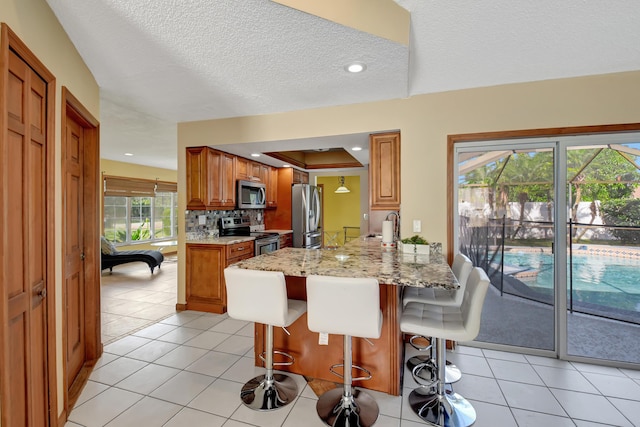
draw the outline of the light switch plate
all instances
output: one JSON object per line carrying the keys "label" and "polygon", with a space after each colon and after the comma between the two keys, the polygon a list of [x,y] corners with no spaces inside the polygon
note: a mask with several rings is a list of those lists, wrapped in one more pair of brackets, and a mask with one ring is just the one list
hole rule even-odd
{"label": "light switch plate", "polygon": [[413,232],[421,232],[421,220],[413,220]]}
{"label": "light switch plate", "polygon": [[319,333],[319,340],[318,344],[321,345],[328,345],[328,333]]}

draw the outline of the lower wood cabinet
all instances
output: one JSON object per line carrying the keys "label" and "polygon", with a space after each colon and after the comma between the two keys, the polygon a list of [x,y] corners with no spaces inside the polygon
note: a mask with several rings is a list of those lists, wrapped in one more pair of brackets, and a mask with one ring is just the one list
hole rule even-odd
{"label": "lower wood cabinet", "polygon": [[290,247],[292,247],[292,233],[288,233],[284,234],[281,234],[279,243],[280,245],[280,249]]}
{"label": "lower wood cabinet", "polygon": [[226,312],[226,293],[223,268],[243,259],[254,257],[254,243],[250,241],[228,245],[202,244],[195,243],[186,245],[186,309],[216,313],[220,314]]}

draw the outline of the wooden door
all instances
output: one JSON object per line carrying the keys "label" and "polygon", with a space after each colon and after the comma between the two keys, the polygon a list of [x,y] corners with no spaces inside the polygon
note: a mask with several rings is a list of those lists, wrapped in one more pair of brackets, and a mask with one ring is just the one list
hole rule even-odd
{"label": "wooden door", "polygon": [[64,406],[66,413],[72,408],[87,380],[93,366],[102,353],[100,319],[100,309],[99,202],[98,198],[99,186],[99,123],[71,92],[63,85],[61,94],[65,105],[62,117],[63,136],[61,154],[62,162],[63,216],[64,220],[61,235],[64,259],[62,275],[64,280],[62,293],[63,309],[63,330]]}
{"label": "wooden door", "polygon": [[[24,61],[12,51],[8,51],[8,75],[3,118],[6,125],[6,139],[0,144],[2,184],[0,188],[1,199],[4,206],[0,209],[2,234],[1,265],[3,299],[7,304],[3,319],[3,327],[5,336],[2,369],[2,426],[49,426],[48,338],[47,307],[46,301],[48,284],[47,263],[48,247],[47,186],[50,176],[47,172],[47,112],[48,92],[47,83]],[[3,38],[7,34],[3,27]]]}
{"label": "wooden door", "polygon": [[66,324],[66,349],[65,347],[67,384],[73,384],[85,361],[86,354],[85,347],[85,315],[84,250],[85,244],[84,239],[83,192],[84,184],[83,179],[84,149],[83,128],[75,119],[73,114],[67,116],[65,135],[64,169],[66,174],[64,193],[65,240],[64,244],[65,262],[65,272],[63,296]]}

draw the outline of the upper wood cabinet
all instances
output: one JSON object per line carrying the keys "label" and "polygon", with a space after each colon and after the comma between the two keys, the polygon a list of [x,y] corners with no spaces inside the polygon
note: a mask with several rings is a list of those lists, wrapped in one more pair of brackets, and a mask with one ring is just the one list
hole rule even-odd
{"label": "upper wood cabinet", "polygon": [[254,181],[257,181],[264,182],[262,179],[262,165],[259,163],[250,161],[251,172],[250,179]]}
{"label": "upper wood cabinet", "polygon": [[187,208],[199,210],[221,208],[235,208],[235,157],[231,155],[206,147],[188,147],[186,151],[187,179]]}
{"label": "upper wood cabinet", "polygon": [[221,207],[235,208],[236,200],[236,189],[235,168],[236,156],[227,153],[221,152],[221,170],[219,175],[221,180],[221,188],[222,194],[221,203]]}
{"label": "upper wood cabinet", "polygon": [[307,172],[301,171],[297,169],[293,169],[293,182],[294,184],[299,183],[309,183],[309,175]]}
{"label": "upper wood cabinet", "polygon": [[242,180],[263,182],[261,178],[261,164],[242,157],[236,157],[236,178]]}
{"label": "upper wood cabinet", "polygon": [[267,208],[277,208],[278,181],[278,168],[267,166],[266,196],[267,198]]}
{"label": "upper wood cabinet", "polygon": [[264,164],[258,163],[259,169],[259,178],[261,182],[267,184],[268,186],[269,180],[269,172],[270,166]]}
{"label": "upper wood cabinet", "polygon": [[249,163],[251,162],[247,159],[239,157],[236,158],[236,178],[242,180],[249,180],[249,176],[251,172],[251,169]]}
{"label": "upper wood cabinet", "polygon": [[391,133],[375,134],[370,135],[370,143],[369,148],[370,152],[369,175],[370,201],[370,208],[373,210],[400,210],[400,133],[395,132]]}

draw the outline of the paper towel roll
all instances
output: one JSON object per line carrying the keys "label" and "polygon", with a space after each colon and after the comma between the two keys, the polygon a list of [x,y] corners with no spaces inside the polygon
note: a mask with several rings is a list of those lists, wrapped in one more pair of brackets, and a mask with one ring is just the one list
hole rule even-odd
{"label": "paper towel roll", "polygon": [[392,243],[394,238],[393,234],[393,222],[391,221],[383,221],[382,226],[382,242],[385,243]]}

